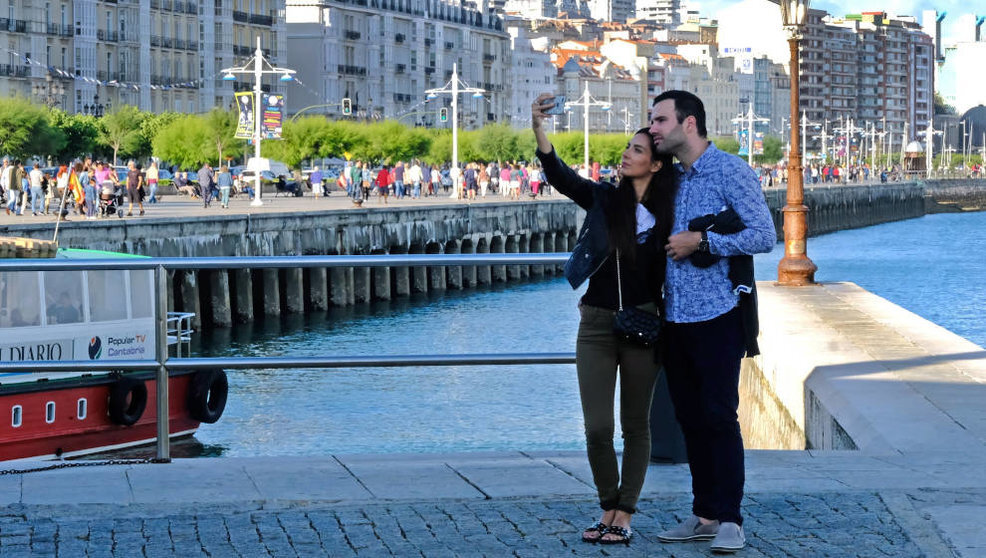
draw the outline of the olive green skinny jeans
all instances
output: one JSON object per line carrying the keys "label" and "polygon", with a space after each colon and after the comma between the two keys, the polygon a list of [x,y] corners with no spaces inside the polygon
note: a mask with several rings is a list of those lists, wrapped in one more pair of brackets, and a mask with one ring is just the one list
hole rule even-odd
{"label": "olive green skinny jeans", "polygon": [[[612,327],[615,311],[590,306],[580,305],[581,318],[576,345],[576,364],[584,419],[588,458],[602,509],[607,510],[617,509],[634,514],[650,458],[650,408],[657,379],[661,369],[655,361],[654,350],[616,339]],[[614,447],[614,406],[617,376],[620,382],[620,420],[624,441],[622,461],[622,480]],[[639,306],[643,310],[654,311],[654,303]]]}

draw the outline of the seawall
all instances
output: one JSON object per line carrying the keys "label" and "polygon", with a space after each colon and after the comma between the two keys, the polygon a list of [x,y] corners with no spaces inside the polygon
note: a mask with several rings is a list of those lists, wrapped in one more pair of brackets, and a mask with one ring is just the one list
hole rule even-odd
{"label": "seawall", "polygon": [[[304,198],[271,200],[264,211],[206,212],[177,201],[157,206],[143,219],[76,221],[61,224],[58,240],[63,247],[98,249],[164,257],[254,256],[413,253],[511,253],[566,252],[572,249],[585,212],[564,197],[527,202],[488,201],[469,204],[430,199],[428,205],[402,203],[393,207],[351,208],[345,200],[334,197],[332,209],[326,201]],[[197,313],[195,326],[226,326],[258,317],[322,310],[331,305],[349,305],[433,290],[468,288],[498,282],[520,281],[561,272],[553,266],[509,266],[398,268],[301,269],[182,272],[173,275],[172,308]],[[986,208],[986,181],[956,180],[843,186],[810,185],[804,192],[809,211],[809,232],[813,235],[918,217],[930,212]],[[0,235],[52,238],[52,223],[7,217],[0,220]],[[786,194],[783,188],[764,192],[773,215],[779,240],[783,238],[782,210]]]}

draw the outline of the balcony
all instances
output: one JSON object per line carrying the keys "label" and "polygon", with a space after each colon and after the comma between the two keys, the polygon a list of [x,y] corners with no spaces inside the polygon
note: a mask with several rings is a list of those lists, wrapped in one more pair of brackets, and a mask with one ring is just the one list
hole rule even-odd
{"label": "balcony", "polygon": [[444,44],[444,48],[447,50],[451,50],[454,49],[454,43],[449,41],[446,41]]}
{"label": "balcony", "polygon": [[273,17],[268,15],[252,14],[249,17],[249,22],[256,25],[271,26],[273,25]]}
{"label": "balcony", "polygon": [[150,40],[150,45],[153,47],[160,47],[162,42],[162,40],[160,36],[155,35],[151,35]]}
{"label": "balcony", "polygon": [[248,13],[240,11],[233,11],[233,20],[237,22],[248,23],[250,17]]}
{"label": "balcony", "polygon": [[486,63],[491,63],[495,61],[496,59],[496,55],[492,54],[484,54],[483,57],[483,62]]}
{"label": "balcony", "polygon": [[233,45],[233,51],[234,55],[239,56],[248,56],[252,54],[254,50],[250,46],[240,45]]}
{"label": "balcony", "polygon": [[348,40],[359,40],[361,37],[361,33],[357,31],[354,31],[348,30],[346,31],[345,32],[345,38]]}
{"label": "balcony", "polygon": [[399,33],[395,35],[395,42],[399,44],[404,43],[405,39],[405,35],[400,33]]}
{"label": "balcony", "polygon": [[73,32],[72,27],[67,25],[62,25],[54,23],[47,23],[46,27],[46,31],[49,35],[72,36]]}
{"label": "balcony", "polygon": [[110,31],[104,30],[97,30],[97,37],[99,40],[111,42],[118,42],[118,32],[111,30]]}
{"label": "balcony", "polygon": [[366,68],[352,65],[338,65],[338,72],[347,75],[366,76]]}
{"label": "balcony", "polygon": [[405,73],[406,69],[406,65],[404,64],[396,64],[396,73],[401,74]]}
{"label": "balcony", "polygon": [[394,101],[398,103],[409,103],[412,99],[410,94],[406,94],[394,93]]}
{"label": "balcony", "polygon": [[185,6],[185,13],[188,14],[197,15],[198,11],[197,6],[192,2],[187,2]]}
{"label": "balcony", "polygon": [[6,18],[0,18],[0,30],[6,30],[9,32],[15,32],[24,33],[27,29],[27,22],[23,20],[10,19]]}
{"label": "balcony", "polygon": [[425,38],[424,41],[425,46],[428,47],[434,45],[435,41],[434,39],[430,38]]}
{"label": "balcony", "polygon": [[97,70],[96,75],[97,80],[102,81],[120,81],[120,74],[116,72],[98,71]]}
{"label": "balcony", "polygon": [[29,68],[26,66],[6,64],[0,64],[0,75],[14,77],[26,77],[29,72]]}
{"label": "balcony", "polygon": [[430,67],[425,67],[424,70],[425,74],[429,75],[433,74],[436,70],[436,68],[434,67],[428,66]]}

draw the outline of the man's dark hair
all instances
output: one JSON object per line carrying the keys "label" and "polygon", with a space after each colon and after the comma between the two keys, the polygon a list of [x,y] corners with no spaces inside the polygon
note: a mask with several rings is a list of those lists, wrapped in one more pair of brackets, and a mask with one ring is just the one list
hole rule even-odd
{"label": "man's dark hair", "polygon": [[703,138],[707,138],[706,119],[706,115],[704,105],[699,97],[689,92],[680,90],[669,90],[662,93],[656,97],[653,104],[655,105],[661,101],[670,99],[674,101],[675,111],[678,123],[681,124],[689,116],[695,117],[698,134]]}

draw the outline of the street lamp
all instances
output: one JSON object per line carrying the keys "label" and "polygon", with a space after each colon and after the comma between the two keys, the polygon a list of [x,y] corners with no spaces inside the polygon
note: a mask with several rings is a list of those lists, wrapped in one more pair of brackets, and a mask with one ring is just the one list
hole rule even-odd
{"label": "street lamp", "polygon": [[[261,157],[261,142],[262,130],[261,126],[262,106],[262,93],[261,82],[264,74],[281,74],[280,81],[289,81],[293,79],[294,70],[276,67],[266,60],[261,49],[261,40],[258,35],[256,48],[253,58],[241,66],[226,68],[220,71],[224,74],[222,79],[226,81],[236,80],[235,74],[254,75],[254,99],[253,103],[254,119],[254,126],[253,139],[255,151],[254,160],[259,164]],[[259,166],[254,169],[255,189],[255,194],[252,206],[263,206],[261,199],[261,170]]]}
{"label": "street lamp", "polygon": [[37,97],[51,110],[62,102],[61,101],[65,94],[65,89],[62,83],[54,80],[51,73],[46,73],[43,83],[34,83],[32,86],[32,93]]}
{"label": "street lamp", "polygon": [[[462,93],[472,93],[474,97],[477,95],[481,96],[486,92],[484,89],[468,87],[466,83],[459,80],[457,72],[457,64],[453,64],[452,76],[449,82],[442,88],[435,88],[426,90],[427,98],[432,99],[436,97],[440,94],[451,94],[452,130],[452,169],[458,169],[458,144],[457,140],[458,136],[457,130],[458,120],[458,96]],[[454,185],[457,191],[452,194],[458,197],[458,190],[460,181],[457,180],[457,184]]]}
{"label": "street lamp", "polygon": [[778,283],[787,286],[800,286],[814,283],[814,274],[818,267],[808,258],[806,251],[807,225],[807,208],[804,203],[802,164],[800,157],[799,137],[796,131],[798,127],[800,97],[799,92],[799,43],[806,23],[809,0],[779,0],[783,26],[788,31],[790,48],[791,112],[792,131],[791,136],[792,149],[789,161],[786,205],[783,209],[785,255],[778,265]]}
{"label": "street lamp", "polygon": [[589,106],[599,106],[605,111],[610,110],[611,106],[610,102],[597,101],[590,95],[588,81],[586,81],[583,94],[580,98],[572,102],[566,103],[566,108],[573,108],[581,105],[583,107],[584,133],[584,168],[587,173],[589,170]]}

